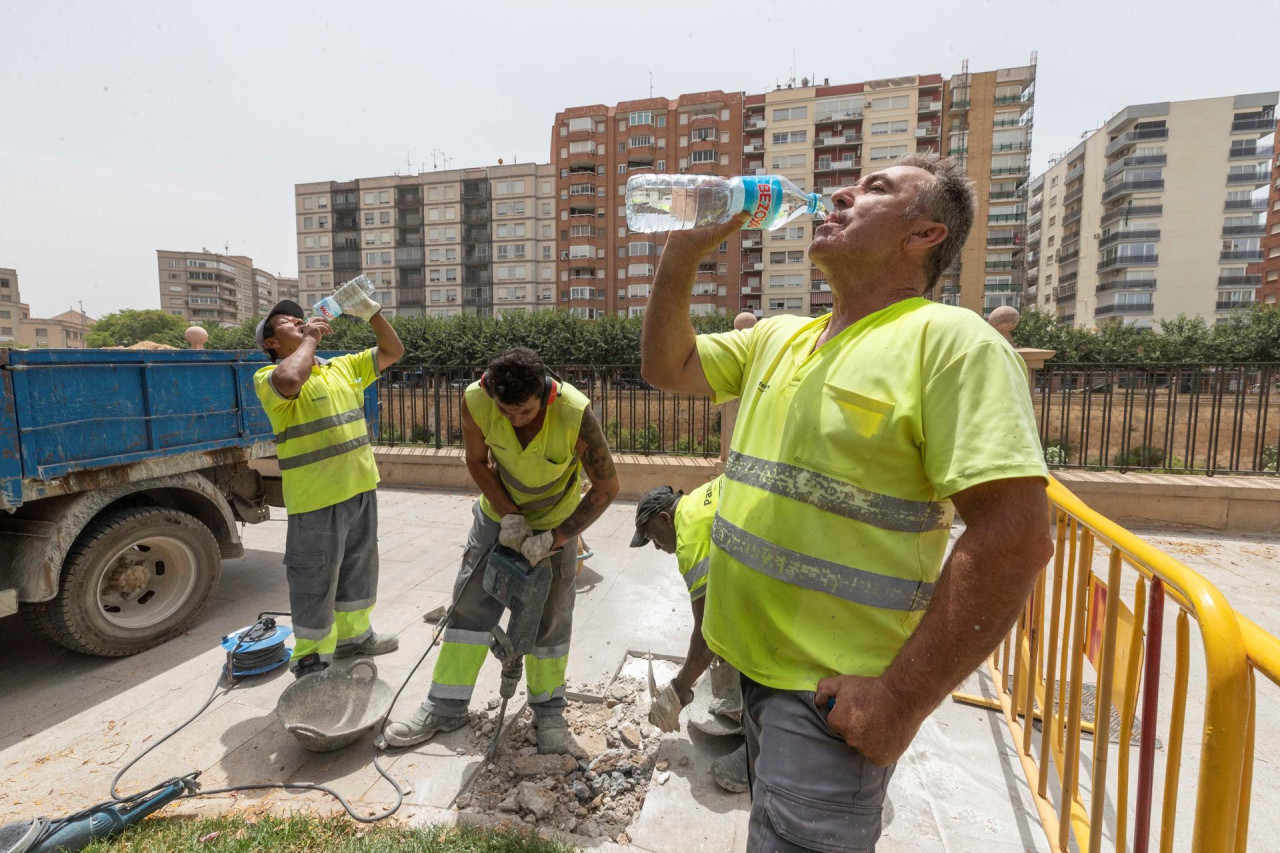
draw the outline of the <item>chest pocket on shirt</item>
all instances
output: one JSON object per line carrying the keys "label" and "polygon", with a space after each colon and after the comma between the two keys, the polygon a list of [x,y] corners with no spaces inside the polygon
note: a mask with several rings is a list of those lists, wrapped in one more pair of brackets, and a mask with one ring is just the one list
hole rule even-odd
{"label": "chest pocket on shirt", "polygon": [[801,439],[793,455],[795,460],[802,465],[846,480],[860,481],[875,458],[880,444],[887,430],[894,408],[891,404],[830,383],[825,383],[815,411],[793,410],[798,417],[795,427]]}

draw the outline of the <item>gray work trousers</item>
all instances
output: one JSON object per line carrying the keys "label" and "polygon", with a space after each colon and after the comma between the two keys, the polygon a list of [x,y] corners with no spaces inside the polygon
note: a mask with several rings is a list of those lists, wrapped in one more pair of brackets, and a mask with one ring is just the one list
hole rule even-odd
{"label": "gray work trousers", "polygon": [[314,653],[323,661],[331,660],[337,646],[360,643],[371,634],[370,615],[376,600],[379,568],[376,491],[370,490],[331,506],[309,512],[288,515],[284,561],[289,589],[290,610],[295,639],[293,657],[295,661]]}
{"label": "gray work trousers", "polygon": [[868,760],[832,732],[826,723],[826,709],[818,710],[813,692],[775,690],[742,676],[744,730],[746,735],[752,806],[749,822],[748,853],[797,853],[810,850],[826,853],[871,853],[880,837],[882,810],[889,781],[895,766],[881,767]]}
{"label": "gray work trousers", "polygon": [[[492,629],[498,624],[505,610],[504,606],[484,590],[483,581],[489,553],[498,539],[500,524],[486,516],[477,501],[473,508],[473,523],[454,589],[454,607],[451,619],[443,634],[443,641],[424,708],[443,716],[466,714],[479,671],[486,658]],[[572,618],[576,592],[577,540],[575,536],[551,557],[552,582],[542,614],[533,652],[524,659],[530,706],[536,716],[560,716],[566,706],[564,676],[572,630]]]}

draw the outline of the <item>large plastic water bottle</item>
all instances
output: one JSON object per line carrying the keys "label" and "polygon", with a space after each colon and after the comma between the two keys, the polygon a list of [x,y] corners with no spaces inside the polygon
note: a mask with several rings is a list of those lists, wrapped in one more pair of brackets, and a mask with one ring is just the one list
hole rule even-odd
{"label": "large plastic water bottle", "polygon": [[631,177],[626,184],[626,211],[628,226],[634,232],[653,232],[681,230],[726,222],[742,210],[752,215],[742,227],[746,229],[776,229],[804,215],[822,215],[827,208],[820,194],[806,192],[783,176],[750,176],[729,178],[701,175],[642,174]]}
{"label": "large plastic water bottle", "polygon": [[313,308],[313,318],[321,318],[330,321],[345,313],[368,320],[381,308],[373,298],[375,284],[365,276],[361,275],[341,285],[333,294],[317,302]]}

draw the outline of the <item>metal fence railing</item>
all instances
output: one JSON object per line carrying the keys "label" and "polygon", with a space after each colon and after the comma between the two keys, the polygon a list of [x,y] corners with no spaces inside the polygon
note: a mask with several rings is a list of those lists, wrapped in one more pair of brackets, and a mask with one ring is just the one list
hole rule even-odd
{"label": "metal fence railing", "polygon": [[[589,397],[613,451],[621,453],[682,455],[719,457],[721,412],[707,398],[666,393],[653,388],[641,378],[639,365],[574,366],[551,366],[551,371]],[[461,409],[466,388],[480,377],[484,366],[397,365],[387,371],[377,387],[380,416],[374,443],[386,446],[462,447]]]}
{"label": "metal fence railing", "polygon": [[1276,474],[1280,432],[1280,363],[1141,366],[1130,364],[1053,364],[1035,371],[1033,393],[1041,439],[1050,467],[1214,474]]}

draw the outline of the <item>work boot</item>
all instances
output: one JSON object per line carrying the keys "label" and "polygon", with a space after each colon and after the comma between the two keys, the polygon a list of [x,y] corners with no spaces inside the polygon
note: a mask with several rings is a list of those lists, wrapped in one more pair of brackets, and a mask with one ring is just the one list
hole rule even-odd
{"label": "work boot", "polygon": [[469,722],[469,714],[465,713],[455,716],[443,715],[427,710],[424,706],[420,706],[407,721],[394,721],[387,725],[386,729],[378,744],[381,748],[392,747],[407,747],[426,741],[439,732],[449,732],[460,728]]}
{"label": "work boot", "polygon": [[345,658],[358,655],[372,656],[385,654],[396,651],[398,647],[398,637],[394,635],[371,632],[365,639],[358,643],[354,643],[338,646],[334,654],[334,658]]}
{"label": "work boot", "polygon": [[322,672],[329,667],[329,663],[322,661],[318,653],[311,653],[295,661],[292,666],[291,670],[296,680],[310,674]]}
{"label": "work boot", "polygon": [[538,754],[564,754],[569,752],[569,731],[566,722],[561,714],[552,716],[534,716],[534,723],[536,728],[537,750]]}
{"label": "work boot", "polygon": [[713,780],[724,790],[735,793],[743,793],[749,791],[748,764],[745,742],[733,752],[722,756],[713,763],[712,770]]}

